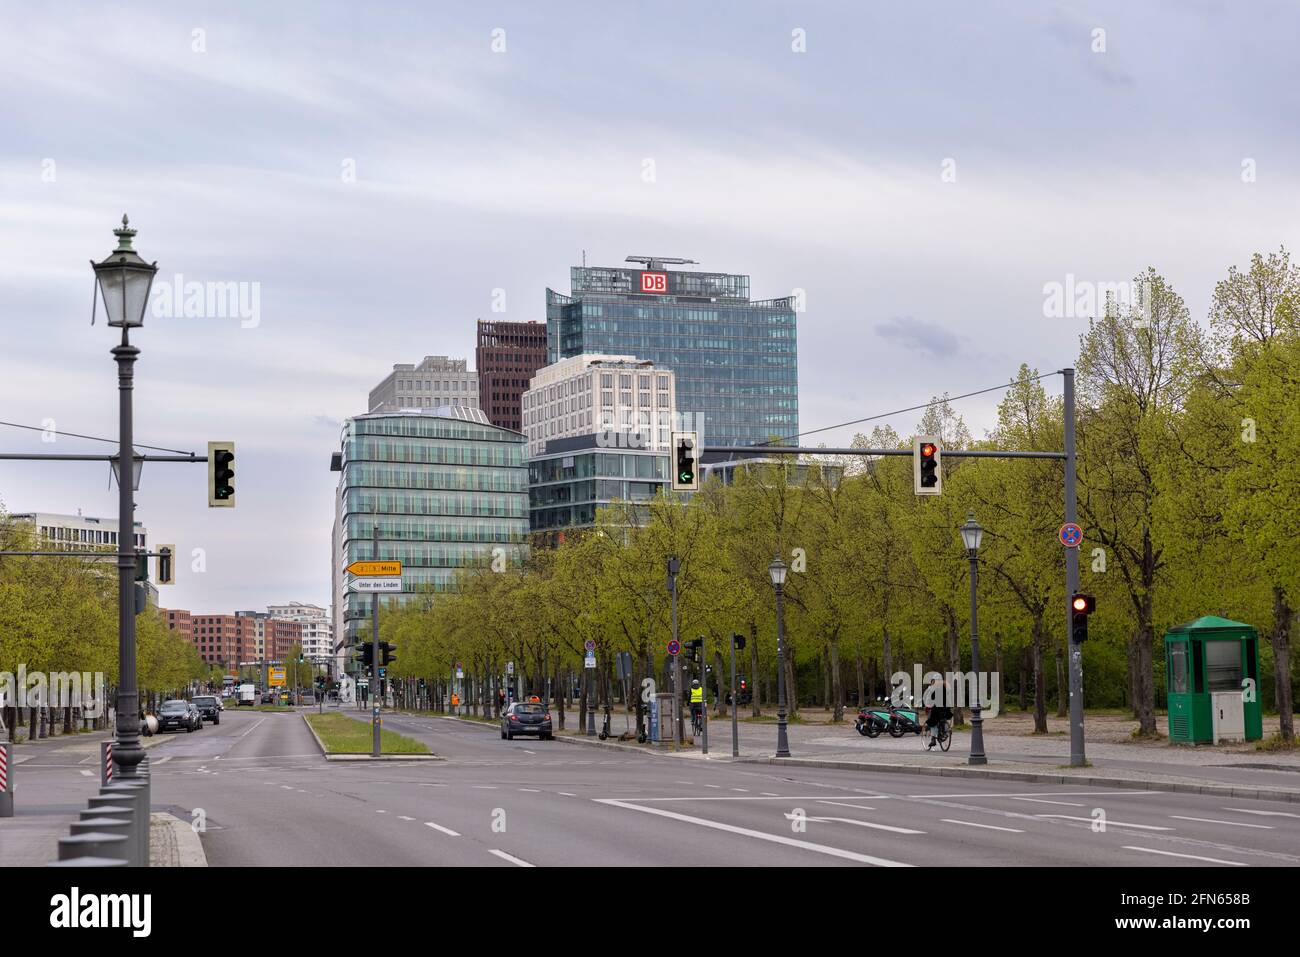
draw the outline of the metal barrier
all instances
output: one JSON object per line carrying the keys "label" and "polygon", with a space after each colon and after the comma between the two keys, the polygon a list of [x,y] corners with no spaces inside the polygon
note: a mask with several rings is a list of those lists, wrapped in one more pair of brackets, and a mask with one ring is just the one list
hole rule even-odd
{"label": "metal barrier", "polygon": [[[103,742],[100,752],[101,787],[99,793],[89,798],[86,808],[70,826],[70,835],[58,841],[58,860],[49,866],[93,867],[102,866],[148,866],[151,819],[150,763],[146,754],[133,776],[123,777],[114,763],[113,742]],[[12,816],[12,774],[9,770],[9,746],[0,742],[0,816]],[[5,799],[10,810],[5,814]]]}
{"label": "metal barrier", "polygon": [[0,817],[12,817],[14,813],[13,782],[12,772],[10,766],[10,744],[0,742]]}

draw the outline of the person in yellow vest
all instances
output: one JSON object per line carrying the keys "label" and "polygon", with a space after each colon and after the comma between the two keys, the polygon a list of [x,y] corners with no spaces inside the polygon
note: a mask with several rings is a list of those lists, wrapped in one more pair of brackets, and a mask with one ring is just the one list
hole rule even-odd
{"label": "person in yellow vest", "polygon": [[451,695],[451,706],[454,713],[459,706],[459,697],[457,693],[453,692]]}
{"label": "person in yellow vest", "polygon": [[699,727],[702,717],[704,692],[700,681],[697,679],[692,681],[690,693],[690,711],[693,728]]}

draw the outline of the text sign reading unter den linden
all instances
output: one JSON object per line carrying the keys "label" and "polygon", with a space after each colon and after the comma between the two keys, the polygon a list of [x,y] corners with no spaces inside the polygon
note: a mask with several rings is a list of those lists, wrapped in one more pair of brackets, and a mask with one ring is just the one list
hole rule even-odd
{"label": "text sign reading unter den linden", "polygon": [[376,577],[374,578],[358,578],[351,581],[348,586],[351,590],[359,592],[402,592],[402,579],[398,577]]}

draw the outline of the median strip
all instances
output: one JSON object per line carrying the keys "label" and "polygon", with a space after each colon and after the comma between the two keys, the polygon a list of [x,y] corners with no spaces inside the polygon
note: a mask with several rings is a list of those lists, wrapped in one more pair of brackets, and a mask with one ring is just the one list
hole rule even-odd
{"label": "median strip", "polygon": [[326,760],[443,760],[430,752],[426,744],[386,729],[381,729],[381,755],[377,758],[371,754],[372,740],[372,729],[370,725],[341,714],[307,714],[302,715]]}

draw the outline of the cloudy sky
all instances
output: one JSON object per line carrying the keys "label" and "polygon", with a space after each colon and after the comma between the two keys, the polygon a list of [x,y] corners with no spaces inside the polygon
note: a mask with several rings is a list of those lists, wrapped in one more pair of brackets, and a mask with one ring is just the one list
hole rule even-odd
{"label": "cloudy sky", "polygon": [[[1214,282],[1255,251],[1295,246],[1300,228],[1300,88],[1294,45],[1300,14],[1287,2],[984,3],[342,3],[0,4],[0,323],[0,420],[113,437],[117,425],[112,333],[90,322],[91,260],[106,256],[123,211],[140,230],[136,247],[160,266],[159,282],[241,283],[248,308],[219,315],[152,315],[138,335],[137,438],[147,444],[202,451],[210,438],[238,442],[238,508],[207,509],[202,466],[148,465],[137,501],[153,541],[206,550],[207,572],[182,571],[163,603],[209,613],[296,600],[328,604],[333,476],[327,467],[343,417],[364,411],[368,391],[393,365],[436,353],[472,357],[475,318],[544,319],[544,288],[567,290],[571,264],[619,264],[628,253],[691,257],[704,269],[749,273],[758,299],[806,292],[799,330],[802,429],[808,430],[1002,382],[1024,361],[1044,371],[1072,364],[1087,316],[1046,314],[1046,284],[1121,282],[1154,264],[1203,318]],[[10,511],[116,513],[105,466],[0,463],[0,503]],[[0,451],[107,451],[99,444],[0,427]],[[992,424],[993,395],[959,404],[977,434]],[[891,422],[906,434],[918,419],[913,412]],[[505,313],[493,313],[494,290],[504,290]],[[852,429],[817,436],[845,444]]]}

